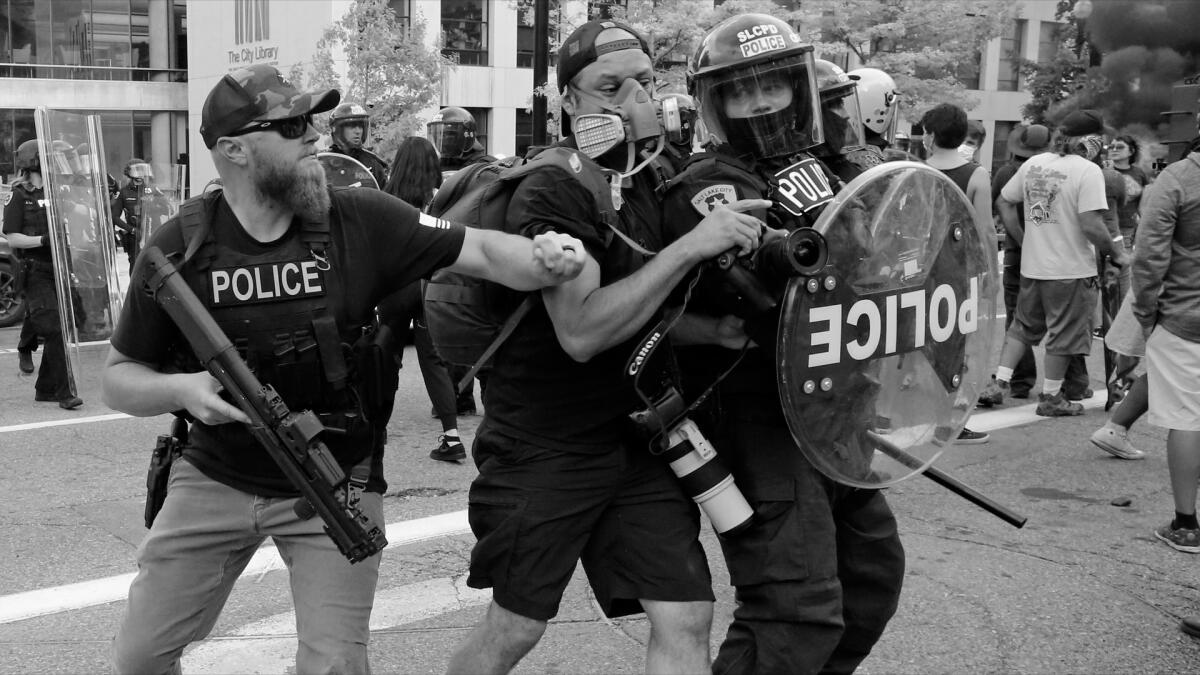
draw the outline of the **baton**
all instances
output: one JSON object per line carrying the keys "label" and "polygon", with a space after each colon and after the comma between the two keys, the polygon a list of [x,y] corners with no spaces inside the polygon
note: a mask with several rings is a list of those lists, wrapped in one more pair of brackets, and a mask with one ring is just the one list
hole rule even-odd
{"label": "baton", "polygon": [[[1019,529],[1027,522],[1027,518],[1015,512],[958,480],[945,472],[931,465],[920,472],[926,477]],[[914,470],[921,470],[923,462],[905,451],[874,431],[866,430],[868,437],[877,445],[878,449],[905,466]]]}

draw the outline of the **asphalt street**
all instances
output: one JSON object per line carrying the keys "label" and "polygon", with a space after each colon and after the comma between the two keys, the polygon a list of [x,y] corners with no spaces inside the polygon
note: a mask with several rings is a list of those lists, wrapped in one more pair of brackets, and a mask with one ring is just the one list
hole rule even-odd
{"label": "asphalt street", "polygon": [[[1200,673],[1200,643],[1177,630],[1181,616],[1200,613],[1200,557],[1174,551],[1154,539],[1150,532],[1172,514],[1163,431],[1140,422],[1130,437],[1149,457],[1136,463],[1117,460],[1091,446],[1086,439],[1105,418],[1098,395],[1082,418],[1037,419],[1027,401],[976,414],[970,426],[993,433],[990,444],[956,447],[937,466],[1029,518],[1018,530],[921,477],[888,489],[909,559],[899,612],[860,673]],[[14,329],[0,331],[0,674],[104,672],[110,640],[120,618],[142,528],[145,470],[154,439],[168,428],[167,418],[130,418],[103,407],[96,378],[104,348],[90,348],[82,354],[88,373],[79,385],[85,406],[73,412],[33,400],[33,379],[18,373]],[[390,432],[385,465],[390,484],[385,500],[389,536],[372,624],[371,663],[376,673],[442,673],[451,651],[480,617],[490,595],[464,586],[471,539],[464,512],[473,465],[438,463],[426,457],[439,432],[409,349]],[[291,673],[296,640],[286,574],[269,544],[244,573],[210,639],[189,648],[183,665],[188,673]],[[540,644],[517,669],[522,673],[640,673],[648,629],[643,618],[610,621],[601,616],[578,571],[558,615]],[[712,639],[715,651],[733,610],[732,593],[715,538],[704,534],[718,596]],[[1089,363],[1098,392],[1102,370],[1098,348]],[[468,441],[480,417],[464,417],[460,426]]]}

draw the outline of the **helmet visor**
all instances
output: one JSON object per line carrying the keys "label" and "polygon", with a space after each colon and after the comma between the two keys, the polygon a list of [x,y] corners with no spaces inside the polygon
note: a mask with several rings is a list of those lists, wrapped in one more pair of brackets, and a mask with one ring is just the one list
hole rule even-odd
{"label": "helmet visor", "polygon": [[442,157],[459,157],[465,152],[467,148],[463,125],[458,122],[432,122],[427,125],[427,136]]}
{"label": "helmet visor", "polygon": [[836,134],[829,127],[824,130],[827,144],[839,146],[833,149],[844,152],[865,147],[865,134],[861,119],[861,110],[856,90],[852,87],[831,96],[823,96],[823,106],[829,111],[829,115],[836,117],[839,121],[840,133]]}
{"label": "helmet visor", "polygon": [[703,123],[712,141],[733,146],[739,153],[765,158],[790,155],[820,144],[824,139],[811,51],[740,68],[722,70],[697,78],[695,94]]}

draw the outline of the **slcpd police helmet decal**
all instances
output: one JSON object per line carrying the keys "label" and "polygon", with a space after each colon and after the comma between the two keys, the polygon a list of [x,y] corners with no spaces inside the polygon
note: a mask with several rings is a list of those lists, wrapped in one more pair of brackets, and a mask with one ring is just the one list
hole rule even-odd
{"label": "slcpd police helmet decal", "polygon": [[828,265],[816,275],[791,279],[783,299],[777,346],[778,382],[785,418],[800,449],[815,467],[834,480],[861,488],[889,485],[920,472],[948,450],[973,409],[990,373],[998,285],[995,235],[990,223],[976,218],[969,202],[953,182],[939,171],[915,162],[892,162],[873,167],[856,178],[833,199],[813,227],[828,241]]}
{"label": "slcpd police helmet decal", "polygon": [[720,184],[706,187],[695,195],[691,200],[692,204],[702,216],[706,216],[720,206],[729,206],[738,199],[734,185]]}
{"label": "slcpd police helmet decal", "polygon": [[786,49],[793,44],[798,44],[801,40],[800,36],[793,31],[786,31],[788,35],[782,35],[779,26],[771,24],[760,24],[737,32],[742,57],[747,58],[768,52]]}

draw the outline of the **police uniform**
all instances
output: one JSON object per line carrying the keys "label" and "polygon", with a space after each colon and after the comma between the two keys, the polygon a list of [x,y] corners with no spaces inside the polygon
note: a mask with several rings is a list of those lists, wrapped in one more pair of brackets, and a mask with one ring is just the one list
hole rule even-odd
{"label": "police uniform", "polygon": [[379,156],[364,148],[344,149],[336,143],[331,146],[329,151],[348,156],[362,164],[370,171],[381,189],[387,183],[388,173],[388,166]]}
{"label": "police uniform", "polygon": [[[484,396],[485,416],[476,434],[472,455],[479,470],[469,494],[469,517],[478,542],[472,552],[468,585],[477,588],[491,587],[496,604],[529,619],[548,620],[556,615],[562,594],[580,559],[602,610],[612,618],[642,611],[638,597],[670,601],[712,601],[711,581],[704,553],[698,541],[699,513],[665,463],[627,436],[627,416],[642,405],[622,372],[638,340],[632,339],[581,363],[570,357],[560,344],[544,304],[535,304],[496,353]],[[604,226],[589,190],[564,170],[549,169],[524,177],[509,203],[506,231],[530,237],[549,229],[578,237],[601,267],[601,286],[623,279],[646,263],[644,257]],[[651,172],[641,171],[621,193],[624,202],[615,226],[646,250],[660,250],[662,242],[660,206]],[[560,144],[574,148],[573,136]]]}
{"label": "police uniform", "polygon": [[27,182],[16,182],[4,206],[3,232],[47,237],[47,245],[21,250],[21,263],[24,267],[24,289],[26,301],[27,320],[33,333],[43,341],[44,350],[35,386],[35,399],[43,401],[63,401],[73,396],[68,371],[60,319],[51,250],[48,244],[49,230],[45,191]]}
{"label": "police uniform", "polygon": [[[334,190],[328,222],[312,223],[296,218],[286,235],[271,243],[249,238],[219,191],[204,197],[207,233],[175,217],[153,235],[150,243],[168,253],[184,251],[190,242],[201,241],[192,258],[180,266],[181,274],[261,380],[274,386],[292,410],[312,409],[330,431],[320,436],[347,475],[361,475],[362,466],[371,467],[359,507],[376,523],[382,524],[381,434],[366,379],[374,374],[357,363],[357,345],[381,298],[457,260],[466,231],[426,216],[381,190]],[[301,668],[355,671],[348,662],[321,660],[355,653],[365,661],[365,633],[378,571],[378,556],[350,566],[322,531],[320,519],[298,520],[292,510],[298,493],[244,425],[192,423],[181,461],[174,465],[165,502],[138,554],[140,572],[130,589],[129,607],[115,644],[119,672],[162,672],[174,666],[187,643],[208,634],[235,580],[268,531],[295,571],[317,572],[292,581],[298,612],[305,611],[298,662]],[[123,355],[162,369],[173,364],[189,373],[200,368],[171,317],[142,289],[149,271],[145,259],[138,260],[112,345]],[[321,644],[304,641],[316,634]]]}
{"label": "police uniform", "polygon": [[[868,653],[897,607],[904,569],[903,552],[892,513],[880,491],[845,487],[817,471],[797,448],[785,421],[778,394],[773,346],[777,313],[747,317],[746,330],[758,344],[716,388],[703,427],[754,509],[756,517],[748,531],[719,538],[739,604],[713,667],[714,673],[784,673],[851,672]],[[812,224],[834,195],[840,181],[821,162],[805,154],[758,164],[718,152],[696,154],[667,192],[663,210],[675,214],[673,235],[683,235],[714,208],[740,199],[767,198],[776,203],[762,218],[772,227],[790,230]],[[706,388],[738,357],[734,351],[711,345],[677,349],[690,400]],[[688,312],[716,317],[743,313],[747,302],[712,269],[704,274],[687,307]]]}
{"label": "police uniform", "polygon": [[143,235],[143,228],[146,223],[155,223],[157,219],[166,218],[169,213],[164,197],[160,191],[144,181],[139,184],[131,180],[120,188],[112,206],[113,216],[122,215],[126,225],[120,235],[122,248],[126,251],[131,269],[136,259]]}

